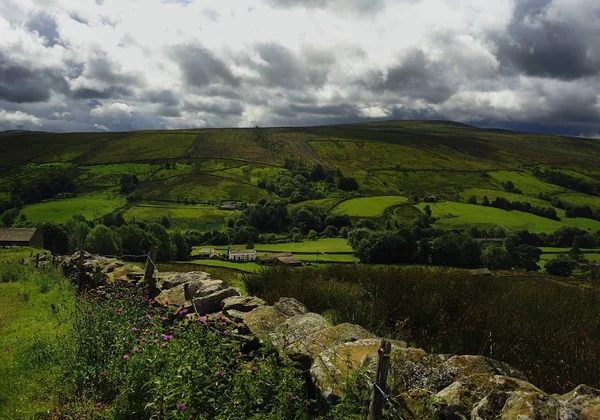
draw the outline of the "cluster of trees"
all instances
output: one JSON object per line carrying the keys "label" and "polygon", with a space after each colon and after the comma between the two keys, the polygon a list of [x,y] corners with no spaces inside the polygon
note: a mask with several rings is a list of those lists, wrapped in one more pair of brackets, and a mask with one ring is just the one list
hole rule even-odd
{"label": "cluster of trees", "polygon": [[308,200],[324,198],[330,193],[338,189],[344,191],[355,191],[359,189],[358,182],[353,178],[344,176],[339,170],[334,172],[326,169],[320,164],[316,164],[309,168],[300,160],[296,158],[287,158],[285,162],[285,167],[292,173],[281,173],[276,176],[275,180],[268,180],[262,179],[258,181],[257,186],[261,188],[276,194],[280,197],[285,198],[291,203],[295,203]]}
{"label": "cluster of trees", "polygon": [[580,192],[591,195],[598,195],[600,192],[600,186],[596,183],[590,183],[581,178],[575,177],[561,172],[548,169],[541,169],[536,167],[532,170],[533,175],[549,183],[574,190]]}
{"label": "cluster of trees", "polygon": [[139,183],[138,177],[134,173],[133,175],[125,174],[120,177],[120,187],[121,193],[127,195],[133,193],[137,187]]}
{"label": "cluster of trees", "polygon": [[191,253],[191,242],[181,232],[169,233],[163,223],[126,223],[122,216],[116,215],[105,219],[110,224],[96,223],[87,220],[81,216],[75,216],[64,224],[48,223],[40,225],[44,239],[44,248],[56,253],[63,254],[74,252],[83,245],[86,251],[103,255],[144,255],[154,246],[158,247],[157,261],[182,260],[189,260]]}
{"label": "cluster of trees", "polygon": [[[554,220],[559,220],[556,211],[553,207],[536,207],[527,202],[516,201],[512,202],[503,197],[496,197],[491,203],[485,195],[482,200],[482,205],[493,207],[505,210],[515,210],[530,213],[542,217]],[[472,198],[468,202],[473,203]]]}
{"label": "cluster of trees", "polygon": [[518,235],[511,235],[507,237],[499,244],[484,244],[476,240],[478,231],[441,231],[431,227],[431,218],[427,215],[422,215],[413,221],[411,230],[405,229],[378,231],[367,228],[358,228],[349,232],[348,237],[349,242],[361,262],[386,264],[397,263],[403,263],[410,264],[414,263],[467,268],[479,268],[483,266],[493,269],[504,269],[517,268],[533,271],[540,269],[537,265],[541,256],[541,250],[537,247],[524,243]]}
{"label": "cluster of trees", "polygon": [[581,205],[581,206],[569,204],[564,202],[558,197],[554,197],[549,195],[550,194],[539,193],[538,198],[542,199],[551,203],[554,207],[565,210],[566,217],[571,218],[579,217],[592,219],[600,221],[600,210],[596,209],[594,210],[589,206]]}
{"label": "cluster of trees", "polygon": [[77,191],[75,180],[69,173],[62,173],[50,177],[27,184],[22,184],[21,182],[17,182],[14,186],[11,192],[11,197],[15,200],[20,200],[26,204],[30,204],[53,198],[55,194],[66,193],[76,193]]}

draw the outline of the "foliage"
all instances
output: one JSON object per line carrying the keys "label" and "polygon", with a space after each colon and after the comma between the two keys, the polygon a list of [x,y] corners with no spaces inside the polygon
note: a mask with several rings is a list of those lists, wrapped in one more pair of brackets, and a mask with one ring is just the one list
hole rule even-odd
{"label": "foliage", "polygon": [[[506,362],[526,373],[532,382],[548,392],[567,392],[579,383],[596,384],[600,382],[600,373],[596,368],[600,360],[600,331],[589,327],[600,322],[597,308],[600,303],[600,293],[597,289],[567,287],[557,282],[528,277],[474,276],[465,271],[447,269],[352,266],[337,265],[318,269],[295,270],[282,267],[274,267],[243,277],[248,292],[259,296],[271,303],[284,296],[297,298],[315,312],[333,310],[340,316],[340,321],[356,323],[380,335],[401,339],[432,352],[456,354],[480,354]],[[398,321],[405,321],[399,328]]]}
{"label": "foliage", "polygon": [[99,225],[92,229],[87,238],[85,244],[85,249],[89,252],[104,255],[120,255],[122,248],[121,239],[117,233],[106,226],[102,225]]}
{"label": "foliage", "polygon": [[45,223],[41,228],[41,232],[43,236],[43,247],[51,252],[59,254],[68,254],[70,246],[69,239],[69,233],[63,226],[55,223]]}
{"label": "foliage", "polygon": [[137,175],[133,174],[125,174],[120,177],[120,189],[121,193],[127,195],[133,193],[139,183]]}
{"label": "foliage", "polygon": [[545,269],[549,274],[566,277],[570,277],[576,265],[576,261],[567,256],[560,254],[559,255],[547,262],[546,261]]}
{"label": "foliage", "polygon": [[587,182],[582,178],[572,176],[563,172],[546,169],[541,169],[537,167],[533,169],[533,175],[550,183],[564,187],[590,195],[597,195],[600,191],[599,184]]}

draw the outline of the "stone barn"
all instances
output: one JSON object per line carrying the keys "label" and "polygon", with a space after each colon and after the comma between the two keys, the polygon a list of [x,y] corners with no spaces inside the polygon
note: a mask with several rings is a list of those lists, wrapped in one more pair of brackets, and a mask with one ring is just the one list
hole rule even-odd
{"label": "stone barn", "polygon": [[20,247],[24,247],[43,248],[43,237],[40,228],[0,228],[0,247],[11,247],[15,246]]}

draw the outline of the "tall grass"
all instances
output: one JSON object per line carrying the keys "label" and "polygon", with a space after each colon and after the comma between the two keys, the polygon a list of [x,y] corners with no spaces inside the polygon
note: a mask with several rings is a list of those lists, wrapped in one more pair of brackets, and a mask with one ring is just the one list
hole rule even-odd
{"label": "tall grass", "polygon": [[360,266],[333,266],[323,269],[294,270],[284,267],[272,267],[255,274],[246,274],[244,280],[248,293],[262,297],[272,303],[282,296],[297,298],[314,311],[334,313],[339,321],[355,322],[379,334],[406,340],[431,352],[461,354],[481,354],[506,362],[524,371],[532,382],[549,392],[566,392],[579,382],[600,387],[600,294],[597,290],[580,288],[542,279],[523,278],[477,277],[460,270],[391,267],[386,269]]}

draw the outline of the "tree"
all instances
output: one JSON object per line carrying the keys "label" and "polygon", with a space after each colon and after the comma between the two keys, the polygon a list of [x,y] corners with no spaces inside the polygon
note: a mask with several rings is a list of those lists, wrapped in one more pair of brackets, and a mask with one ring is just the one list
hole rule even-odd
{"label": "tree", "polygon": [[468,200],[468,204],[471,204],[475,205],[477,204],[477,200],[476,196],[470,196]]}
{"label": "tree", "polygon": [[181,261],[186,261],[190,259],[191,251],[191,247],[189,241],[180,233],[182,232],[177,231],[172,236],[176,251],[175,256],[176,260]]}
{"label": "tree", "polygon": [[490,204],[489,200],[487,196],[484,196],[482,200],[482,204],[480,205],[485,206],[490,206]]}
{"label": "tree", "polygon": [[359,186],[357,181],[353,178],[349,177],[341,177],[338,181],[337,185],[340,190],[345,191],[354,191],[358,190]]}
{"label": "tree", "polygon": [[69,234],[63,226],[55,223],[46,223],[41,228],[41,232],[43,236],[43,248],[49,250],[52,252],[58,254],[67,254],[69,250]]}
{"label": "tree", "polygon": [[145,231],[135,224],[130,224],[118,228],[116,231],[121,239],[124,254],[129,255],[143,255],[149,252],[150,248],[155,245],[158,245],[158,239],[151,234]]}
{"label": "tree", "polygon": [[571,276],[572,272],[575,267],[576,263],[568,257],[560,254],[558,256],[551,260],[547,262],[545,268],[548,273],[554,275],[560,276],[567,277]]}
{"label": "tree", "polygon": [[385,231],[387,232],[369,232],[369,235],[363,238],[355,249],[355,252],[361,262],[366,263],[386,264],[401,263],[410,263],[414,261],[414,256],[416,248],[416,244],[412,241],[408,240],[397,233]]}
{"label": "tree", "polygon": [[120,238],[116,233],[106,226],[102,225],[98,225],[90,232],[85,242],[86,248],[89,252],[104,255],[116,255],[121,254],[122,250]]}
{"label": "tree", "polygon": [[2,221],[4,226],[8,227],[12,226],[19,214],[20,210],[17,208],[11,208],[13,209],[6,210],[2,215]]}
{"label": "tree", "polygon": [[489,268],[491,270],[499,270],[510,269],[512,266],[512,259],[510,254],[504,246],[493,245],[485,248],[482,252],[482,261],[485,267]]}
{"label": "tree", "polygon": [[430,218],[432,217],[432,211],[429,205],[427,204],[424,208],[423,210],[426,215]]}
{"label": "tree", "polygon": [[318,239],[318,232],[315,232],[317,231],[311,229],[308,234],[307,239],[310,240],[314,240]]}
{"label": "tree", "polygon": [[136,188],[139,182],[139,181],[136,174],[132,175],[127,174],[120,176],[120,185],[121,193],[127,195],[127,194],[131,194]]}
{"label": "tree", "polygon": [[158,243],[154,244],[158,247],[157,260],[162,261],[169,261],[173,259],[175,255],[176,251],[174,244],[173,244],[169,235],[164,226],[158,223],[152,223],[147,226],[147,231],[152,234],[157,239]]}

